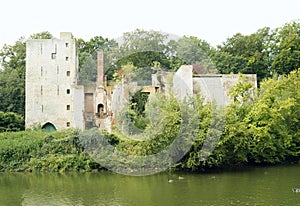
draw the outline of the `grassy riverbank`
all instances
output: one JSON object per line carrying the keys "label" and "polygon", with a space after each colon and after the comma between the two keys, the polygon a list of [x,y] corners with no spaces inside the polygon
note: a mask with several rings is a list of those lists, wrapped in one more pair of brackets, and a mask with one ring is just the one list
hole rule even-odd
{"label": "grassy riverbank", "polygon": [[59,132],[48,133],[41,130],[35,130],[33,131],[28,131],[5,133],[0,133],[0,171],[34,171],[53,172],[76,171],[84,170],[89,171],[100,166],[92,160],[87,154],[82,152],[77,140],[76,131],[70,130]]}
{"label": "grassy riverbank", "polygon": [[[106,169],[84,151],[82,144],[79,140],[80,132],[73,130],[69,130],[49,133],[39,130],[31,131],[0,133],[0,172],[83,172],[98,171]],[[257,165],[291,163],[299,161],[299,157],[292,155],[278,161],[280,158],[267,159],[267,158],[260,162],[251,161],[251,159],[247,159],[241,160],[239,156],[235,156],[234,152],[228,149],[223,145],[216,147],[211,156],[204,161],[198,163],[198,166],[191,167],[192,162],[196,148],[196,142],[188,154],[180,161],[174,169],[189,171],[201,171],[213,169],[224,169],[230,167],[253,165]],[[115,146],[124,152],[132,154],[140,152],[145,148],[140,148],[147,145],[137,145],[133,142],[128,140],[121,140],[114,136],[110,135],[106,137],[109,142],[115,141]],[[121,161],[121,159],[113,159],[105,161]],[[260,153],[259,156],[267,154]],[[224,139],[220,141],[224,144]],[[278,144],[278,148],[272,149],[280,149]],[[98,132],[93,131],[94,134]],[[125,160],[129,162],[132,160]]]}

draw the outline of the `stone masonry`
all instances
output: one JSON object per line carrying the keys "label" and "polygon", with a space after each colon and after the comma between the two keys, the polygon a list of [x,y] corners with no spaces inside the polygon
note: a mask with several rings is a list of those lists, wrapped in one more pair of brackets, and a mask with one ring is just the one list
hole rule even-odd
{"label": "stone masonry", "polygon": [[[62,32],[59,39],[45,39],[29,40],[26,44],[26,103],[25,120],[26,128],[31,128],[35,126],[40,126],[45,129],[50,130],[61,130],[71,128],[77,128],[81,130],[97,127],[102,130],[111,131],[111,125],[115,123],[119,112],[128,104],[129,98],[129,92],[133,92],[142,89],[142,92],[152,95],[158,92],[168,95],[172,93],[180,102],[194,95],[200,95],[204,97],[206,102],[215,101],[218,106],[224,106],[230,104],[229,91],[238,81],[240,75],[234,74],[195,74],[193,65],[182,65],[177,72],[166,72],[162,71],[152,74],[152,83],[149,85],[138,86],[137,82],[126,82],[123,78],[120,84],[112,86],[106,86],[106,78],[104,74],[104,58],[102,52],[98,52],[97,61],[97,67],[98,69],[96,82],[82,85],[78,85],[78,57],[76,49],[76,43],[71,33],[67,32]],[[253,82],[253,87],[257,87],[256,78],[256,74],[245,74],[246,81]]]}

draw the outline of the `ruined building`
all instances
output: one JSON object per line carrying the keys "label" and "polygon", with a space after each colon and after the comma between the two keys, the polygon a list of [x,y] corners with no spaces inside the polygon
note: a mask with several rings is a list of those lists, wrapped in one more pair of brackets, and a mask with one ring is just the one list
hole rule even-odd
{"label": "ruined building", "polygon": [[[168,95],[171,93],[175,96],[177,100],[182,101],[194,95],[199,95],[204,97],[204,103],[215,102],[218,107],[226,106],[232,102],[229,96],[229,90],[238,82],[240,75],[238,74],[196,74],[195,69],[193,65],[183,65],[175,72],[170,72],[162,71],[152,74],[152,83],[148,85],[139,86],[139,82],[130,82],[130,84],[124,81],[114,87],[112,102],[112,107],[113,119],[116,119],[118,114],[128,103],[128,94],[129,92],[133,93],[141,89],[143,93],[146,93],[152,95],[158,92]],[[257,79],[256,74],[244,74],[245,81],[253,83],[253,88],[257,88]]]}
{"label": "ruined building", "polygon": [[[238,82],[240,75],[238,74],[194,74],[194,67],[191,65],[182,65],[174,75],[173,80],[173,88],[174,94],[178,100],[182,100],[187,97],[194,95],[200,95],[204,97],[206,102],[215,102],[219,106],[225,106],[231,103],[231,100],[229,96],[229,90]],[[244,74],[245,80],[246,82],[250,82],[253,84],[253,88],[257,88],[257,79],[256,74]]]}
{"label": "ruined building", "polygon": [[[195,74],[195,69],[193,65],[184,65],[179,68],[177,72],[158,72],[152,75],[152,82],[148,85],[139,86],[137,82],[127,82],[123,79],[120,84],[114,86],[114,89],[107,87],[104,81],[104,70],[103,53],[98,52],[97,69],[98,67],[97,78],[95,83],[79,85],[77,81],[78,79],[78,60],[76,48],[76,43],[71,33],[66,32],[62,32],[59,39],[45,39],[29,40],[26,45],[26,105],[25,120],[26,128],[31,128],[35,126],[40,126],[44,129],[49,130],[61,130],[69,128],[78,128],[82,130],[96,127],[110,131],[112,125],[115,121],[119,112],[128,104],[128,93],[142,89],[143,93],[154,94],[158,92],[165,94],[172,92],[179,101],[193,95],[198,95],[205,96],[205,102],[214,101],[220,106],[228,105],[230,101],[228,93],[230,88],[238,82],[239,75],[233,74]],[[257,86],[255,73],[245,75],[247,81],[253,82],[253,87]]]}
{"label": "ruined building", "polygon": [[90,127],[97,126],[109,130],[110,126],[105,122],[110,122],[108,115],[109,112],[107,108],[109,103],[103,83],[103,54],[98,52],[98,75],[96,83],[88,85],[78,85],[78,60],[75,40],[70,32],[62,32],[59,39],[39,39],[26,41],[26,103],[25,120],[26,128],[30,128],[36,126],[40,126],[47,130],[61,130],[69,128],[78,128],[82,130]]}

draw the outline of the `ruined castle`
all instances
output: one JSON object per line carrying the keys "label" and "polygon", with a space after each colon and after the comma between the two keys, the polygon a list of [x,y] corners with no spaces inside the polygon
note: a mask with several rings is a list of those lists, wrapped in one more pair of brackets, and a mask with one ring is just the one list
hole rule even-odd
{"label": "ruined castle", "polygon": [[97,82],[86,86],[78,84],[78,59],[75,40],[70,32],[62,32],[59,39],[39,39],[27,41],[26,46],[26,103],[25,120],[26,128],[30,128],[34,126],[40,126],[44,129],[49,130],[61,130],[71,128],[78,128],[82,130],[95,126],[99,126],[103,129],[110,129],[103,127],[110,124],[100,124],[105,122],[109,122],[109,102],[106,91],[103,84],[103,54],[98,52],[98,71]]}
{"label": "ruined castle", "polygon": [[[132,92],[142,89],[142,91],[151,95],[157,92],[167,93],[168,91],[172,91],[177,99],[181,100],[192,95],[201,95],[205,97],[205,101],[215,101],[219,105],[226,105],[230,103],[228,92],[230,88],[237,83],[239,76],[235,74],[223,75],[225,74],[195,74],[194,69],[192,65],[184,65],[179,68],[177,72],[164,72],[152,74],[152,81],[149,85],[139,86],[134,81],[129,84],[124,81],[112,88],[107,86],[104,80],[104,62],[103,53],[98,52],[97,69],[97,79],[95,83],[84,85],[78,85],[78,57],[76,47],[76,43],[71,33],[67,32],[62,32],[59,39],[39,39],[26,41],[26,103],[25,120],[26,128],[31,128],[36,126],[40,126],[44,129],[49,131],[76,128],[83,130],[95,127],[109,131],[111,130],[111,125],[117,117],[118,112],[122,110],[127,103],[126,96],[129,90]],[[254,87],[257,86],[255,73],[245,75],[247,81],[253,82]]]}

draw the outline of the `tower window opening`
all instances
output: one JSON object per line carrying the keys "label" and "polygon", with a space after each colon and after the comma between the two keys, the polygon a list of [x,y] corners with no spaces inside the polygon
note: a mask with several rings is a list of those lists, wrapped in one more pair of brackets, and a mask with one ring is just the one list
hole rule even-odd
{"label": "tower window opening", "polygon": [[97,113],[99,118],[105,117],[104,116],[104,105],[102,104],[98,104],[97,109]]}

